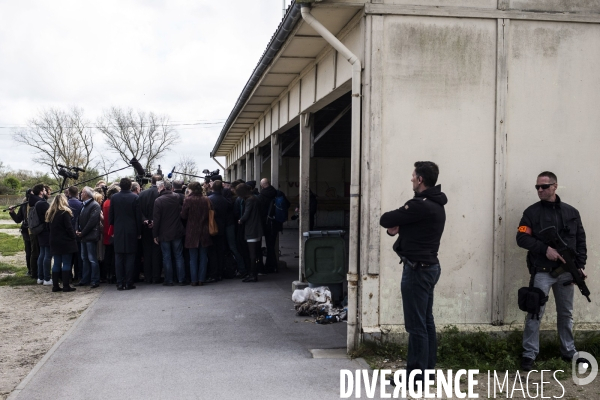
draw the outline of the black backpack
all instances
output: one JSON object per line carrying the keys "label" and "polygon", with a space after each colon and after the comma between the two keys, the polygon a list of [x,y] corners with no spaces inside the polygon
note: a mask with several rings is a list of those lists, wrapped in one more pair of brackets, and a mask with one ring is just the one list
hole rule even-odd
{"label": "black backpack", "polygon": [[31,234],[38,235],[44,231],[45,225],[45,221],[40,221],[37,211],[37,205],[39,202],[33,207],[29,207],[27,216],[27,220],[28,228]]}

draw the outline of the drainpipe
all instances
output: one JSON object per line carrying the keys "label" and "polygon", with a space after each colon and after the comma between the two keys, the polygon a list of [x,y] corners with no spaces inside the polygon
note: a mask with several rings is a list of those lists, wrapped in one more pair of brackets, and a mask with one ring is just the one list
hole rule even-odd
{"label": "drainpipe", "polygon": [[301,15],[304,20],[352,65],[352,103],[351,126],[351,169],[350,192],[350,226],[349,249],[348,294],[348,308],[347,321],[348,328],[347,351],[353,351],[359,343],[358,318],[358,252],[360,197],[360,168],[361,104],[362,68],[360,60],[338,39],[321,24],[310,12],[310,4],[301,4]]}

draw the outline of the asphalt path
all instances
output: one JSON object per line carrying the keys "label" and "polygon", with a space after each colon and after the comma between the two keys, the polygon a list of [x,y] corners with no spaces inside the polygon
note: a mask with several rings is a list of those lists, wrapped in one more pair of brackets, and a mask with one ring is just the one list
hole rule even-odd
{"label": "asphalt path", "polygon": [[346,348],[346,323],[319,325],[308,322],[309,318],[295,316],[291,299],[291,282],[298,277],[297,264],[291,246],[284,258],[289,262],[288,269],[261,277],[258,283],[243,283],[238,280],[228,280],[199,287],[169,287],[139,283],[136,290],[119,291],[112,285],[107,286],[100,298],[85,312],[75,326],[27,378],[11,398],[34,400],[55,398],[96,399],[340,399],[340,370],[364,368],[356,361],[342,358],[313,358],[311,349]]}

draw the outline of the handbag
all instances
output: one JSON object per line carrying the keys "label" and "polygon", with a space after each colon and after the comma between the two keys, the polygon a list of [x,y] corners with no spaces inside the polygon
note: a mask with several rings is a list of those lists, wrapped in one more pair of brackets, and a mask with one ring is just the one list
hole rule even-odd
{"label": "handbag", "polygon": [[210,202],[211,201],[207,199],[209,204],[209,216],[208,220],[209,226],[209,233],[212,237],[218,234],[218,227],[215,218],[215,212],[212,208],[212,206]]}

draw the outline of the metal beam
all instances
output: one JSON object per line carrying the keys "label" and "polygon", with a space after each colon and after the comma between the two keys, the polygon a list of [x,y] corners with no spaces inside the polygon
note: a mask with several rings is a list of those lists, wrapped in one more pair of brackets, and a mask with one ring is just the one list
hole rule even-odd
{"label": "metal beam", "polygon": [[339,114],[320,132],[316,135],[314,139],[314,143],[316,143],[334,126],[347,112],[351,110],[352,106],[350,103],[340,114]]}
{"label": "metal beam", "polygon": [[284,156],[293,146],[299,142],[300,138],[300,136],[299,136],[295,138],[294,141],[284,148],[285,149],[281,152],[281,156]]}

